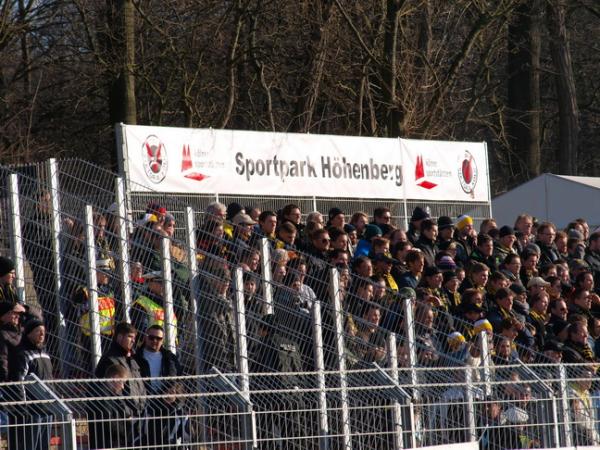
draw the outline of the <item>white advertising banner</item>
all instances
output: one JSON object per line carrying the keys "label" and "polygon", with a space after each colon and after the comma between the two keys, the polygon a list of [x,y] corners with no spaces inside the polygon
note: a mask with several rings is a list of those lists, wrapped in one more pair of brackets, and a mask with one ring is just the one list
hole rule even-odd
{"label": "white advertising banner", "polygon": [[489,202],[489,185],[487,155],[485,143],[412,140],[400,139],[403,160],[404,172],[405,194],[407,199],[458,201],[466,202],[470,201]]}
{"label": "white advertising banner", "polygon": [[403,194],[401,157],[397,140],[375,138],[203,129],[189,129],[136,126],[124,126],[125,166],[131,190],[139,190],[142,185],[163,192],[179,193],[183,192],[258,195],[309,196],[401,199]]}
{"label": "white advertising banner", "polygon": [[484,144],[402,140],[381,138],[224,130],[136,126],[122,125],[117,131],[122,141],[122,164],[131,191],[153,190],[170,193],[189,193],[335,197],[362,198],[473,201],[488,201],[488,181]]}

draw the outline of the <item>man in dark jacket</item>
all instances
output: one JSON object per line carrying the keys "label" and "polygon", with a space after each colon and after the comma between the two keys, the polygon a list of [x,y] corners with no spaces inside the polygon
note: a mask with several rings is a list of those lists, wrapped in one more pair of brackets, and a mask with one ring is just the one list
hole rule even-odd
{"label": "man in dark jacket", "polygon": [[96,377],[101,378],[107,378],[107,371],[110,366],[121,366],[129,371],[130,377],[127,381],[124,390],[124,395],[128,395],[132,397],[131,402],[133,410],[133,415],[139,418],[139,420],[135,420],[133,425],[135,430],[133,438],[133,442],[137,445],[143,442],[142,440],[146,435],[146,424],[144,419],[146,406],[146,391],[145,386],[141,378],[142,376],[140,367],[134,356],[133,348],[136,340],[137,330],[133,325],[125,322],[120,322],[115,328],[113,340],[107,352],[103,354],[96,368],[95,373]]}
{"label": "man in dark jacket", "polygon": [[20,321],[21,314],[25,312],[25,308],[19,304],[14,304],[7,302],[2,302],[0,305],[0,382],[4,382],[9,381],[9,360],[16,354],[16,349],[20,343],[22,335]]}
{"label": "man in dark jacket", "polygon": [[51,359],[45,349],[46,330],[43,322],[38,319],[32,319],[24,325],[23,336],[21,342],[15,351],[14,359],[11,359],[9,367],[9,378],[14,381],[23,381],[27,375],[34,374],[42,380],[51,380],[53,377],[53,369]]}
{"label": "man in dark jacket", "polygon": [[596,287],[596,293],[600,288],[600,231],[596,231],[590,236],[589,241],[589,245],[586,251],[584,259],[590,267],[594,277],[594,283]]}
{"label": "man in dark jacket", "polygon": [[547,264],[551,264],[560,259],[559,253],[555,246],[554,241],[556,234],[556,228],[552,223],[546,222],[538,226],[536,243],[541,251],[540,257],[538,263],[539,266],[543,266]]}
{"label": "man in dark jacket", "polygon": [[160,380],[159,377],[173,377],[182,375],[182,368],[175,354],[163,347],[164,331],[160,325],[152,325],[146,331],[142,348],[136,354],[135,359],[140,366],[142,375],[146,379],[146,389],[148,393],[161,396],[148,401],[148,414],[154,418],[148,420],[148,444],[164,449],[171,445],[176,446],[178,439],[183,442],[188,434],[185,426],[188,421],[181,411],[181,398],[174,395],[181,393],[181,385],[177,381],[169,380]]}
{"label": "man in dark jacket", "polygon": [[438,250],[436,242],[438,233],[438,229],[437,222],[432,219],[426,219],[421,222],[420,234],[415,246],[417,248],[421,250],[425,258],[426,266],[431,267],[435,266],[435,255]]}
{"label": "man in dark jacket", "polygon": [[[50,437],[52,416],[45,412],[42,406],[34,406],[33,402],[40,399],[35,398],[35,392],[29,392],[26,385],[23,392],[24,398],[28,403],[20,406],[10,414],[11,424],[9,431],[9,449],[46,450],[50,449]],[[15,354],[9,365],[9,378],[14,381],[23,381],[28,375],[34,375],[43,380],[51,380],[53,376],[53,369],[50,357],[45,349],[46,328],[40,319],[31,319],[25,324],[21,342],[15,350]]]}

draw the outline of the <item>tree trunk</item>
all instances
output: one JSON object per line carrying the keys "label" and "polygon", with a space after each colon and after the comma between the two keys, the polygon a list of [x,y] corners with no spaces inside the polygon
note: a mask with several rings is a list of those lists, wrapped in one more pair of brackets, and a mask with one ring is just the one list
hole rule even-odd
{"label": "tree trunk", "polygon": [[109,99],[110,119],[113,124],[121,122],[128,124],[137,124],[137,117],[135,87],[135,16],[133,0],[115,0],[109,0],[108,11],[115,16],[109,18],[109,29],[111,21],[114,25],[115,35],[111,40],[112,51],[119,68],[119,72],[111,87]]}
{"label": "tree trunk", "polygon": [[397,137],[403,134],[402,125],[405,114],[402,105],[398,100],[397,91],[397,67],[398,63],[397,59],[398,29],[399,13],[404,0],[387,0],[386,5],[384,41],[383,54],[381,59],[382,63],[381,71],[383,104],[386,129],[386,135],[389,137]]}
{"label": "tree trunk", "polygon": [[558,157],[560,174],[573,175],[577,174],[577,152],[579,133],[579,112],[578,108],[575,81],[573,72],[569,40],[567,32],[565,12],[566,6],[565,0],[554,0],[548,2],[548,26],[551,38],[550,43],[551,54],[555,68],[555,79],[559,112],[559,142]]}
{"label": "tree trunk", "polygon": [[526,167],[522,177],[522,182],[539,175],[541,167],[541,159],[540,144],[541,140],[540,109],[540,74],[539,70],[541,49],[540,11],[539,0],[525,0],[515,11],[508,29],[508,101],[507,122],[508,138],[513,154],[522,155],[521,159]]}
{"label": "tree trunk", "polygon": [[292,131],[301,132],[307,132],[311,130],[312,120],[318,97],[325,64],[329,38],[328,25],[332,12],[333,0],[325,0],[311,3],[316,16],[311,35],[312,46],[310,45],[311,52],[309,56],[309,62],[306,66],[308,70],[305,80],[301,84],[299,88],[299,95],[294,114],[294,119],[290,128]]}

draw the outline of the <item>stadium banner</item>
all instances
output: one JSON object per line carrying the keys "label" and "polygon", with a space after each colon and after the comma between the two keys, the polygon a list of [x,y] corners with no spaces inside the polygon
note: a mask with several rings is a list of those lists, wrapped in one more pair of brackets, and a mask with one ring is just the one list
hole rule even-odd
{"label": "stadium banner", "polygon": [[399,139],[247,131],[121,125],[116,130],[122,153],[120,159],[121,171],[127,178],[130,191],[154,190],[169,193],[235,194],[393,199],[487,201],[487,173],[484,144],[425,141],[407,141]]}
{"label": "stadium banner", "polygon": [[407,199],[436,200],[440,201],[489,202],[489,182],[486,144],[481,142],[454,142],[400,139],[404,170],[405,194]]}

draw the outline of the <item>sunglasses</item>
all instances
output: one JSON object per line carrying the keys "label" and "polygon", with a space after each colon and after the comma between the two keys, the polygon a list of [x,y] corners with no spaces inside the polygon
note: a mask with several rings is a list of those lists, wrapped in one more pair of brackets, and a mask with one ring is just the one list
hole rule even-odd
{"label": "sunglasses", "polygon": [[163,337],[154,335],[147,335],[147,337],[149,340],[156,341],[162,341],[163,339]]}
{"label": "sunglasses", "polygon": [[327,243],[331,241],[332,240],[328,238],[324,238],[320,241],[323,243]]}

